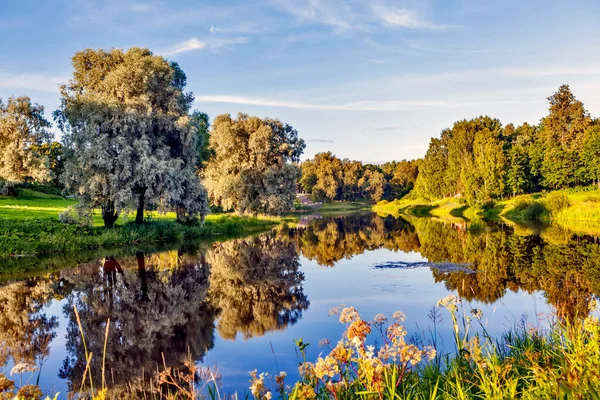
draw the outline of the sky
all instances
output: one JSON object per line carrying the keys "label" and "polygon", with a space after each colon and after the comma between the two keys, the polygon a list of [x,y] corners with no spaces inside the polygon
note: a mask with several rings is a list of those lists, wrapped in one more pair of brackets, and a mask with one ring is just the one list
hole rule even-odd
{"label": "sky", "polygon": [[58,83],[67,81],[72,73],[71,58],[75,52],[87,48],[118,48],[143,47],[178,63],[188,76],[188,88],[195,96],[194,108],[207,112],[211,118],[222,113],[242,113],[277,118],[292,125],[307,142],[304,158],[312,157],[316,152],[331,151],[338,156],[372,163],[423,157],[430,139],[458,120],[487,114],[506,123],[537,123],[548,111],[547,99],[563,82],[568,84],[594,117],[600,116],[600,52],[598,48],[600,5],[598,0],[406,0],[343,1],[339,0],[184,1],[74,0],[0,0],[0,97],[26,95],[46,107],[48,118],[59,105]]}

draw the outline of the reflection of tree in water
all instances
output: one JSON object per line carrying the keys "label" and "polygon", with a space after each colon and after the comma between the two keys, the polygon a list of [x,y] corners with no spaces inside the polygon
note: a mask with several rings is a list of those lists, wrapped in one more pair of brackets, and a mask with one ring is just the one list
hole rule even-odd
{"label": "reflection of tree in water", "polygon": [[[101,368],[106,322],[111,318],[106,356],[108,384],[122,384],[145,371],[150,373],[163,368],[163,355],[167,366],[176,366],[189,353],[196,360],[201,358],[214,342],[214,316],[205,299],[208,288],[208,267],[196,263],[182,264],[176,251],[145,257],[140,252],[135,259],[118,261],[110,257],[106,258],[101,266],[97,264],[89,264],[67,272],[67,278],[75,284],[75,291],[67,297],[64,312],[69,318],[67,341],[68,356],[60,373],[61,378],[68,379],[71,389],[78,389],[85,366],[84,350],[73,307],[77,307],[85,335],[88,351],[95,355],[91,368],[94,379],[101,379]],[[164,258],[174,260],[174,263],[160,263]]]}
{"label": "reflection of tree in water", "polygon": [[58,321],[56,317],[49,317],[42,311],[52,298],[54,282],[51,280],[33,279],[25,281],[10,283],[0,286],[0,368],[12,359],[14,364],[22,363],[40,366],[43,361],[49,354],[49,344],[56,335],[55,330],[58,326]]}
{"label": "reflection of tree in water", "polygon": [[506,290],[543,291],[549,303],[555,307],[559,315],[564,317],[584,316],[588,314],[588,304],[594,297],[600,295],[600,260],[597,256],[600,252],[600,246],[595,238],[571,235],[556,244],[539,235],[520,236],[515,234],[513,229],[508,227],[489,226],[486,230],[473,232],[457,230],[450,224],[446,224],[430,219],[413,219],[421,244],[420,253],[432,262],[444,262],[471,263],[471,268],[478,272],[474,274],[458,273],[445,273],[432,269],[435,281],[443,281],[448,289],[457,291],[464,298],[492,303],[503,297]]}
{"label": "reflection of tree in water", "polygon": [[219,313],[218,332],[224,338],[233,339],[241,332],[245,338],[264,335],[268,331],[285,329],[289,325],[297,322],[309,305],[308,299],[303,292],[302,283],[305,277],[299,270],[300,264],[295,245],[283,235],[279,236],[273,232],[254,237],[217,243],[206,253],[206,259],[211,268],[209,296],[211,306]]}
{"label": "reflection of tree in water", "polygon": [[445,284],[449,290],[455,290],[465,299],[494,303],[503,297],[507,290],[543,291],[550,304],[554,305],[561,316],[586,315],[589,301],[600,293],[600,246],[595,238],[578,236],[551,228],[542,234],[518,235],[512,227],[491,224],[474,230],[465,230],[463,226],[441,222],[432,218],[408,218],[410,223],[402,219],[368,216],[315,219],[307,228],[295,230],[294,235],[304,256],[324,266],[332,266],[342,258],[349,258],[369,250],[381,248],[404,251],[418,251],[431,262],[449,262],[468,265],[478,273],[452,272],[431,269],[434,279]]}
{"label": "reflection of tree in water", "polygon": [[368,250],[374,250],[382,247],[391,250],[413,251],[419,249],[419,242],[412,226],[402,219],[384,218],[371,215],[363,215],[359,216],[352,216],[314,220],[306,229],[298,230],[298,241],[303,256],[311,260],[315,260],[319,265],[332,266],[343,258],[349,259]]}

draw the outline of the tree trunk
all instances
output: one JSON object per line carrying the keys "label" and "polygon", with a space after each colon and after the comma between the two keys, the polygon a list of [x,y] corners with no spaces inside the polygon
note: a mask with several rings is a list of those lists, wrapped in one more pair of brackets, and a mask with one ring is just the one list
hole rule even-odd
{"label": "tree trunk", "polygon": [[142,189],[139,194],[138,206],[137,209],[135,222],[137,226],[143,224],[144,220],[145,197],[145,193],[146,189]]}
{"label": "tree trunk", "polygon": [[109,201],[102,204],[101,209],[102,207],[102,216],[104,223],[105,228],[113,228],[114,224],[118,218],[118,214],[115,210],[114,203],[115,202]]}

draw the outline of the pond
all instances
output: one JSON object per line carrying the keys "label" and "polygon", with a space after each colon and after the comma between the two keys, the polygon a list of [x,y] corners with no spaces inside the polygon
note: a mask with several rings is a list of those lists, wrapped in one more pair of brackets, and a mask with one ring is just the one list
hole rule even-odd
{"label": "pond", "polygon": [[336,343],[345,328],[328,311],[341,304],[354,306],[366,319],[400,310],[406,314],[406,326],[411,336],[428,344],[434,342],[441,351],[452,351],[451,324],[447,315],[435,308],[437,301],[450,293],[461,296],[466,314],[472,307],[484,311],[480,326],[497,339],[506,330],[520,323],[542,324],[552,311],[561,316],[584,316],[590,301],[600,293],[600,242],[594,237],[576,235],[559,227],[527,227],[409,217],[397,218],[365,214],[340,217],[305,217],[294,227],[282,227],[254,236],[217,242],[187,244],[181,248],[156,251],[141,249],[76,258],[34,260],[44,272],[27,272],[33,260],[25,260],[20,274],[0,279],[0,367],[7,375],[16,363],[35,365],[39,369],[10,379],[39,384],[46,392],[78,393],[86,363],[85,351],[76,319],[79,314],[88,352],[92,352],[91,373],[99,382],[107,319],[111,319],[105,352],[108,386],[118,386],[167,366],[177,366],[188,354],[197,363],[217,368],[226,392],[247,393],[250,370],[273,373],[286,370],[292,379],[297,376],[299,356],[293,340],[308,342],[308,358],[314,361],[323,350],[318,342],[325,337]]}

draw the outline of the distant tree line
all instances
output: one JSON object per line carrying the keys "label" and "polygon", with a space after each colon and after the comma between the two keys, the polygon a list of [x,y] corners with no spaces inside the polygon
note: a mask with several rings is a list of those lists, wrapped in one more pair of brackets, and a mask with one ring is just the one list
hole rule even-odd
{"label": "distant tree line", "polygon": [[594,184],[600,186],[600,123],[590,117],[582,102],[576,99],[568,85],[563,85],[549,99],[549,114],[536,125],[525,123],[516,127],[511,123],[503,127],[499,120],[486,116],[456,122],[452,128],[443,130],[439,138],[432,138],[426,156],[419,162],[419,173],[415,186],[415,192],[422,197],[433,199],[452,196],[465,198],[469,203],[476,204],[506,196]]}
{"label": "distant tree line", "polygon": [[132,48],[126,51],[117,48],[109,51],[87,49],[76,53],[72,59],[73,76],[67,83],[60,85],[61,107],[52,114],[62,134],[61,143],[53,141],[50,122],[44,119],[44,107],[34,103],[27,97],[9,98],[5,105],[0,99],[0,193],[9,191],[11,187],[27,183],[52,184],[81,199],[76,213],[82,216],[97,208],[101,209],[105,227],[112,227],[121,214],[134,211],[136,224],[143,224],[145,210],[176,211],[178,222],[192,223],[203,218],[209,210],[209,204],[243,213],[279,213],[289,211],[293,206],[300,171],[297,164],[305,146],[294,127],[275,119],[261,119],[243,114],[234,119],[228,114],[217,116],[211,129],[207,114],[191,109],[194,99],[193,94],[185,91],[187,77],[179,65],[154,54],[148,49]]}
{"label": "distant tree line", "polygon": [[390,199],[403,196],[412,190],[418,174],[418,161],[394,161],[379,165],[367,164],[347,159],[340,159],[330,152],[317,153],[312,159],[304,161],[301,165],[302,173],[299,182],[299,187],[301,191],[310,195],[314,201],[348,201],[367,200],[378,201],[382,199]]}

